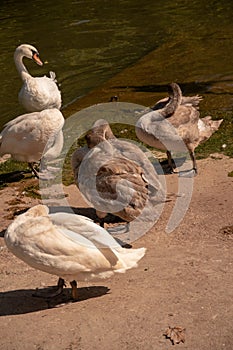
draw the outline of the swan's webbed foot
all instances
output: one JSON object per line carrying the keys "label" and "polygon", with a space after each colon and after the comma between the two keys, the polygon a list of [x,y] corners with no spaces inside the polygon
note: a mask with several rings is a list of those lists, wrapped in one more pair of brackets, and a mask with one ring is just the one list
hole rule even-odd
{"label": "swan's webbed foot", "polygon": [[51,299],[56,297],[62,294],[64,286],[66,286],[65,283],[64,279],[60,278],[59,279],[56,287],[50,288],[53,290],[50,293],[37,290],[36,291],[33,295],[34,297],[38,297],[47,299]]}
{"label": "swan's webbed foot", "polygon": [[194,168],[186,171],[183,171],[179,172],[179,177],[190,178],[192,178],[196,176],[197,174],[196,168],[195,170]]}
{"label": "swan's webbed foot", "polygon": [[198,175],[198,171],[196,167],[194,167],[193,170],[195,175],[194,176]]}
{"label": "swan's webbed foot", "polygon": [[169,166],[167,170],[167,174],[174,174],[175,172],[173,168]]}

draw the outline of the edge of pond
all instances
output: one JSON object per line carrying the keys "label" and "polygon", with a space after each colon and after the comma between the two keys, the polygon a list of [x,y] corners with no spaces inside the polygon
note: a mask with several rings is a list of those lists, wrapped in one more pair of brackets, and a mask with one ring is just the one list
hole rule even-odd
{"label": "edge of pond", "polygon": [[[69,105],[64,107],[62,111],[66,118],[83,109],[98,103],[109,102],[111,97],[117,95],[119,102],[126,102],[138,104],[146,106],[152,106],[160,99],[167,96],[167,85],[173,81],[177,82],[180,86],[184,95],[192,95],[199,94],[203,96],[203,100],[200,105],[200,113],[201,117],[211,114],[214,119],[218,119],[225,118],[219,131],[213,134],[211,138],[203,144],[197,147],[196,152],[198,158],[206,158],[212,153],[218,152],[233,157],[233,151],[232,134],[233,130],[231,109],[222,108],[221,112],[216,109],[212,102],[213,97],[208,94],[209,87],[208,82],[178,81],[178,74],[177,79],[173,79],[176,75],[174,73],[169,82],[165,66],[170,59],[164,53],[169,49],[172,53],[172,46],[167,47],[157,48],[140,59],[134,64],[123,70],[107,81],[84,96]],[[166,57],[164,62],[164,68],[160,65],[160,69],[156,62],[161,62],[162,57]],[[222,97],[216,96],[215,101]],[[224,100],[224,104],[228,98],[228,95]],[[221,146],[228,144],[226,148]]]}

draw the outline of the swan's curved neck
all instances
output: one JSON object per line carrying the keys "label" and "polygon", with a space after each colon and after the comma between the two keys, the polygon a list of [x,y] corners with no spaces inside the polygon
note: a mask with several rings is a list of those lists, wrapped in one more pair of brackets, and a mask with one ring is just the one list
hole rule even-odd
{"label": "swan's curved neck", "polygon": [[16,67],[23,81],[27,80],[25,79],[31,76],[30,75],[23,62],[23,57],[22,53],[16,51],[14,55],[14,59]]}

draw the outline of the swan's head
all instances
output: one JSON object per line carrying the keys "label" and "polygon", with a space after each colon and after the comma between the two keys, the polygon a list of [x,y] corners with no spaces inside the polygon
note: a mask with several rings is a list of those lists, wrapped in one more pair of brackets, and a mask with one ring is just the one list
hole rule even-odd
{"label": "swan's head", "polygon": [[38,50],[34,47],[31,45],[27,44],[23,44],[19,46],[18,46],[15,51],[15,57],[17,56],[26,57],[35,61],[38,65],[42,66],[43,64],[44,63],[40,60]]}
{"label": "swan's head", "polygon": [[89,131],[85,137],[89,148],[92,148],[101,142],[102,142],[109,139],[115,139],[115,137],[111,129],[109,124],[106,120],[102,119],[100,119],[96,121],[92,127],[91,131]]}

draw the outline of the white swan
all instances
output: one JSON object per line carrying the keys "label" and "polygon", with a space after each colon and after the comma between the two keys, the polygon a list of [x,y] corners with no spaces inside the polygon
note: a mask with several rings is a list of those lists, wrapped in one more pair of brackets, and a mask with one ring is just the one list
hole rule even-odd
{"label": "white swan", "polygon": [[55,108],[60,109],[61,105],[61,94],[57,86],[54,72],[50,72],[50,78],[45,76],[41,77],[33,77],[31,76],[23,63],[23,58],[26,57],[35,61],[39,65],[43,65],[43,64],[39,57],[39,54],[36,48],[30,45],[26,44],[22,44],[16,48],[14,55],[14,59],[16,67],[23,82],[23,85],[19,93],[19,101],[28,112],[41,111],[45,109],[51,108]]}
{"label": "white swan", "polygon": [[76,280],[83,281],[95,281],[101,279],[107,278],[116,273],[123,273],[127,270],[137,266],[137,262],[144,256],[146,248],[132,249],[126,249],[121,247],[111,236],[108,232],[86,217],[69,213],[59,212],[53,214],[49,214],[48,207],[43,205],[37,205],[15,218],[8,228],[5,234],[5,241],[8,248],[12,253],[32,267],[34,268],[60,277],[60,283],[63,279],[71,282],[72,290],[72,298],[78,299]]}
{"label": "white swan", "polygon": [[136,124],[136,134],[139,139],[146,144],[159,149],[167,151],[168,162],[172,172],[173,170],[173,166],[172,162],[171,151],[185,151],[184,145],[186,145],[193,163],[193,169],[196,175],[197,171],[197,167],[194,150],[201,143],[208,139],[219,127],[223,119],[214,122],[211,117],[200,118],[200,114],[198,110],[198,105],[201,99],[201,96],[184,97],[178,84],[172,83],[169,88],[170,97],[157,102],[152,111],[141,116]]}
{"label": "white swan", "polygon": [[72,156],[72,167],[76,184],[79,188],[84,196],[94,207],[99,218],[103,220],[107,213],[112,213],[129,222],[137,218],[142,212],[149,201],[153,208],[151,209],[150,218],[155,217],[156,205],[163,202],[164,192],[154,168],[142,150],[134,144],[126,141],[117,139],[112,132],[111,128],[106,120],[100,119],[94,123],[92,130],[86,136],[87,146],[77,149]]}
{"label": "white swan", "polygon": [[11,154],[12,158],[18,161],[28,162],[34,173],[38,178],[38,174],[32,163],[40,161],[42,154],[48,160],[56,158],[61,152],[63,145],[63,135],[62,128],[64,124],[64,118],[61,112],[57,109],[47,109],[40,112],[36,112],[20,115],[6,124],[0,135],[0,155]]}

